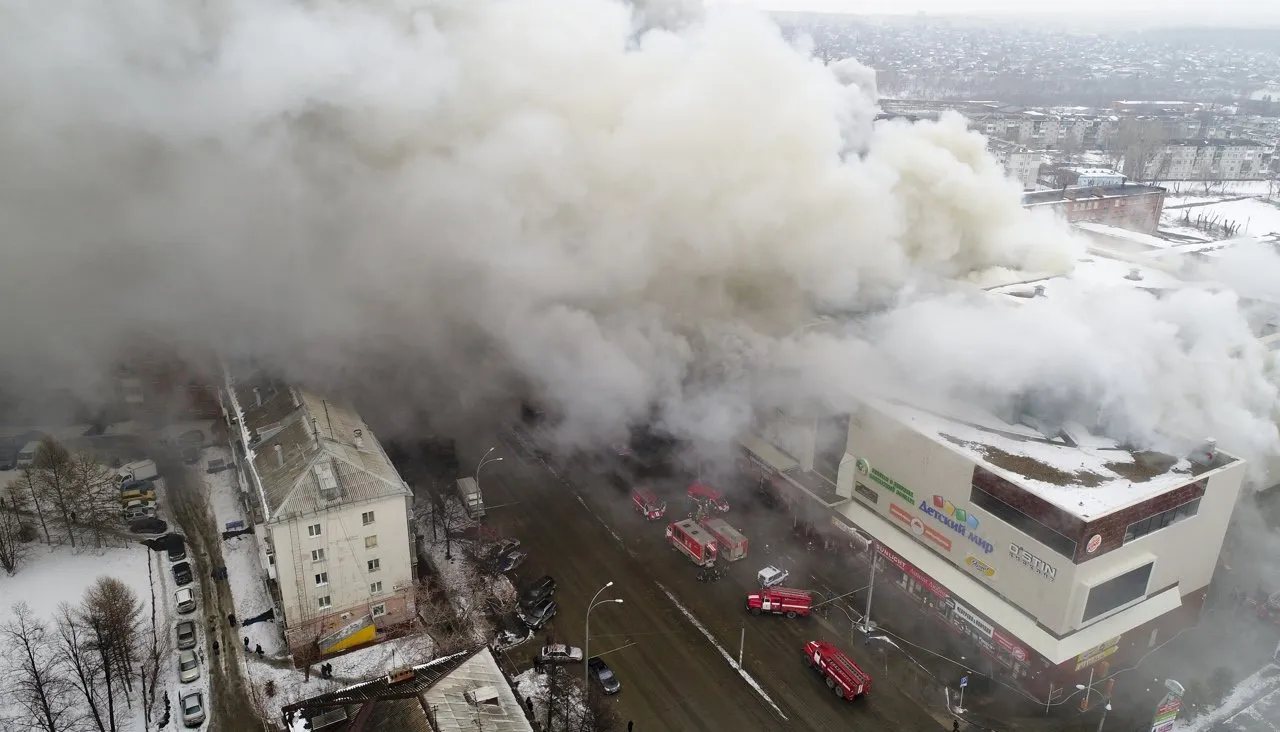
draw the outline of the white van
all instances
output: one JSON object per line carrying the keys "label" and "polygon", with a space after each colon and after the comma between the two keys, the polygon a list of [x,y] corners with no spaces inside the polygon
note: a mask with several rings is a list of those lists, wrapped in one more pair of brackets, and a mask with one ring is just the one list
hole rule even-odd
{"label": "white van", "polygon": [[16,467],[19,469],[32,466],[37,452],[41,443],[38,441],[33,441],[26,444],[18,453],[16,457]]}

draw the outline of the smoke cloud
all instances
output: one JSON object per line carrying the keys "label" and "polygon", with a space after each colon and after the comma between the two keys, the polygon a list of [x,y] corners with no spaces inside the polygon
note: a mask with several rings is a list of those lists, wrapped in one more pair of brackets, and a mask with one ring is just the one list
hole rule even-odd
{"label": "smoke cloud", "polygon": [[[1269,361],[1248,336],[1244,314],[1233,295],[1198,291],[1159,298],[1140,292],[1073,291],[1022,307],[1006,306],[944,284],[1011,270],[1048,273],[1067,271],[1083,247],[1059,222],[1021,209],[1018,190],[958,116],[920,124],[876,123],[875,74],[852,59],[826,65],[787,41],[765,16],[669,1],[632,5],[606,0],[212,0],[203,3],[0,0],[0,220],[5,222],[0,269],[0,370],[11,389],[62,382],[92,394],[102,365],[137,332],[187,349],[209,344],[232,356],[251,356],[292,378],[356,392],[407,410],[455,401],[472,407],[531,392],[562,415],[566,441],[613,440],[658,404],[665,424],[685,435],[727,440],[774,407],[841,410],[865,390],[912,389],[1002,404],[1026,394],[1052,394],[1054,403],[1101,405],[1091,421],[1135,441],[1211,433],[1230,449],[1263,453],[1276,447]],[[806,329],[819,313],[844,314],[844,327]]]}

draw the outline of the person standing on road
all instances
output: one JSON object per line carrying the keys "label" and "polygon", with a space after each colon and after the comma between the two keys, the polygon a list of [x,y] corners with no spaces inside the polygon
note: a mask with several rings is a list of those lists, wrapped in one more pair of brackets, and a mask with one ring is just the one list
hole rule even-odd
{"label": "person standing on road", "polygon": [[249,651],[250,640],[247,636],[243,638],[245,651]]}

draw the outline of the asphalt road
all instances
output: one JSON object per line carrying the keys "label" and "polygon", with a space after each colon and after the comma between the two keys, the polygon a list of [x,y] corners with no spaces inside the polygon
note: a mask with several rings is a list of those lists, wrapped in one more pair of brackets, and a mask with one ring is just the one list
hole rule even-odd
{"label": "asphalt road", "polygon": [[[743,604],[761,562],[752,557],[734,565],[728,578],[716,583],[697,582],[695,565],[671,549],[663,537],[664,522],[646,522],[631,509],[629,492],[614,486],[600,473],[582,464],[558,465],[559,477],[510,438],[497,443],[504,463],[485,467],[481,487],[490,510],[486,524],[523,541],[531,557],[516,574],[524,582],[548,572],[558,579],[560,612],[553,630],[554,640],[582,646],[584,608],[594,592],[611,579],[625,605],[601,605],[592,612],[591,654],[620,647],[606,656],[625,686],[617,701],[624,720],[635,720],[637,730],[799,729],[814,730],[938,730],[942,725],[877,670],[878,648],[851,647],[848,620],[834,612],[829,620],[749,616]],[[850,703],[836,698],[802,660],[803,643],[815,639],[829,640],[852,652],[874,678],[871,697]],[[662,588],[671,593],[713,636],[720,647],[736,658],[742,640],[745,670],[760,683],[769,703],[733,670],[722,654],[678,609]],[[515,661],[523,661],[542,641],[517,649]],[[685,505],[672,497],[669,501],[673,515]],[[471,456],[484,450],[463,450],[463,466]]]}
{"label": "asphalt road", "polygon": [[[238,634],[231,632],[227,617],[234,609],[230,587],[224,582],[214,581],[210,575],[211,568],[224,565],[221,549],[221,536],[198,473],[174,459],[157,462],[166,483],[166,492],[176,520],[188,541],[187,551],[201,591],[200,605],[193,618],[203,621],[205,673],[209,675],[210,699],[205,701],[209,710],[206,729],[215,732],[261,729],[262,724],[253,706],[237,655],[241,650]],[[220,646],[220,654],[214,655],[211,645],[216,638]]]}

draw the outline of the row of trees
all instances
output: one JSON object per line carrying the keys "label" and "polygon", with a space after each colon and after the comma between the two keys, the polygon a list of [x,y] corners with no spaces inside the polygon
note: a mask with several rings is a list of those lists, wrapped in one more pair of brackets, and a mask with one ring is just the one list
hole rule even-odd
{"label": "row of trees", "polygon": [[122,529],[118,485],[112,472],[91,453],[73,453],[50,436],[40,443],[32,465],[21,468],[20,474],[0,492],[0,566],[10,575],[16,573],[31,542],[39,538],[50,544],[69,542],[73,548],[87,540],[101,549]]}
{"label": "row of trees", "polygon": [[0,685],[17,713],[13,718],[0,720],[0,730],[6,723],[15,729],[49,732],[117,732],[125,722],[127,710],[146,697],[146,683],[152,680],[142,678],[144,665],[150,660],[154,678],[154,659],[159,657],[158,638],[144,633],[143,604],[128,586],[114,578],[102,577],[89,587],[79,605],[60,604],[51,622],[38,616],[25,602],[15,605],[11,617],[0,625]]}

